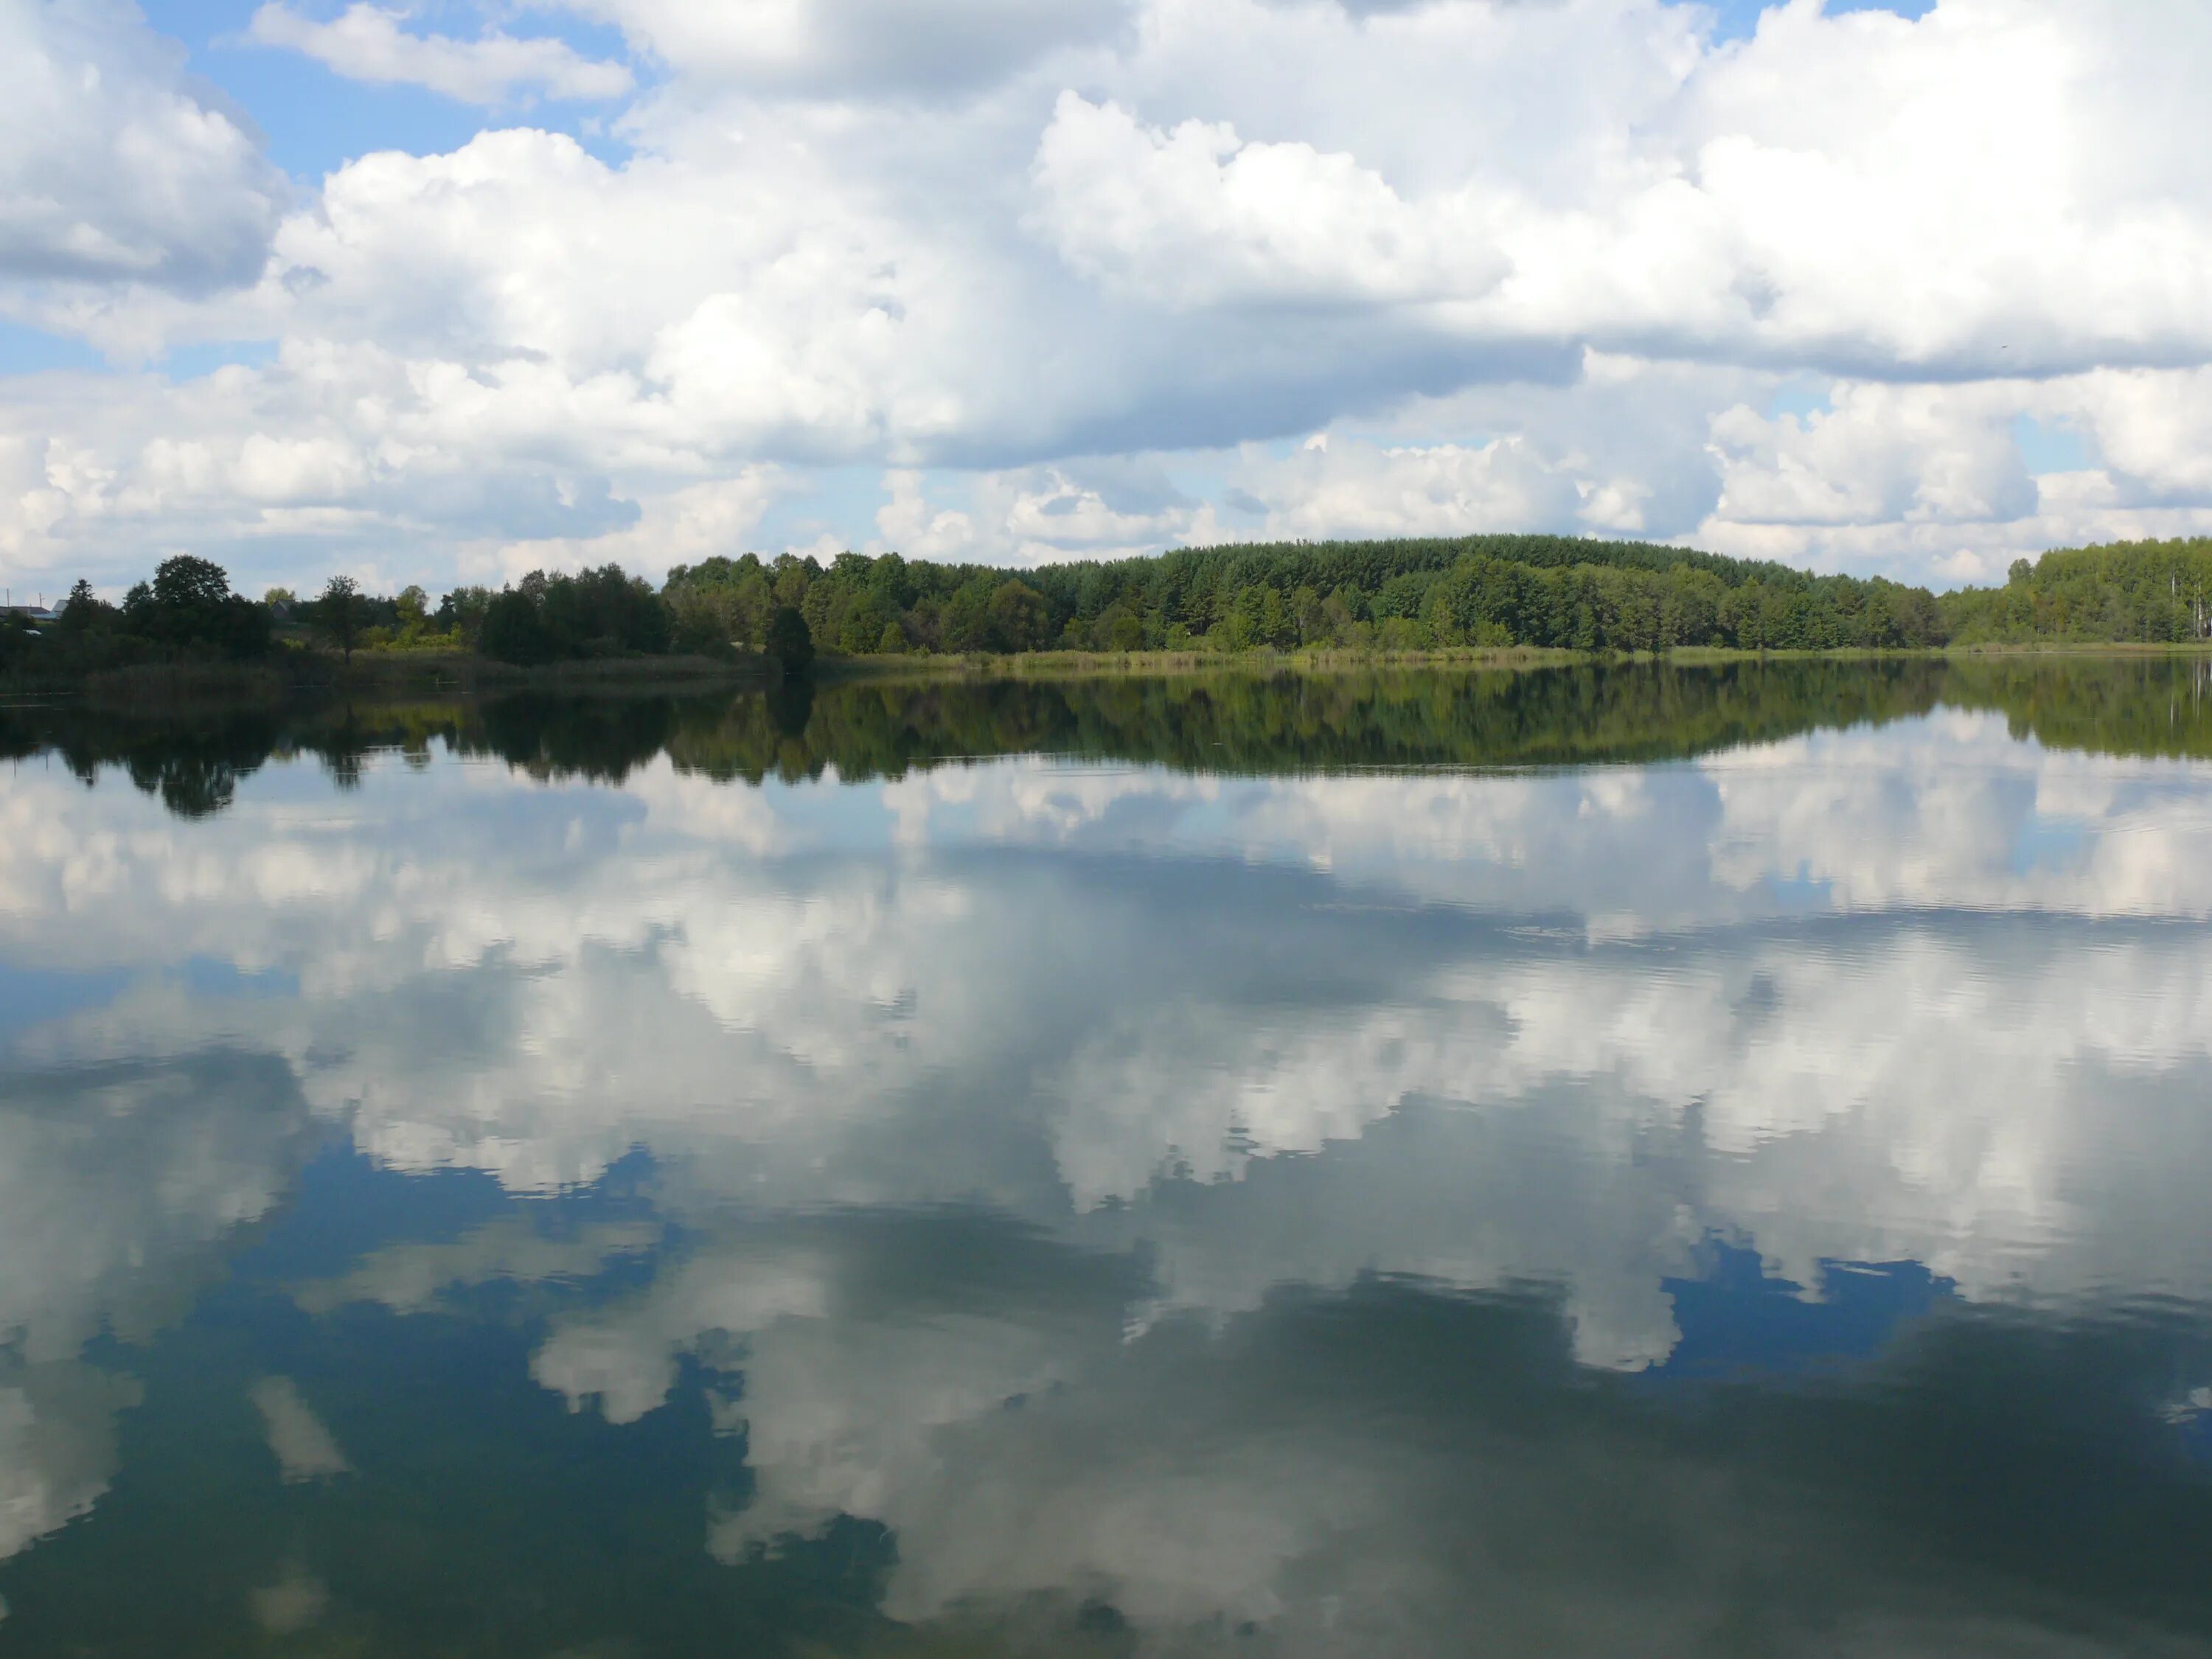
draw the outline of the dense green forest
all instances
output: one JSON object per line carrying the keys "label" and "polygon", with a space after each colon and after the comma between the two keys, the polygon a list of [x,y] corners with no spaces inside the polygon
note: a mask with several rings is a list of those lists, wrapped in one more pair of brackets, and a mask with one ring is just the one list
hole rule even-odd
{"label": "dense green forest", "polygon": [[2212,637],[2212,539],[2121,544],[2052,550],[2036,562],[2015,561],[2005,586],[1986,589],[1966,588],[1942,596],[1940,605],[1951,640],[1960,644],[2059,642],[2185,642]]}
{"label": "dense green forest", "polygon": [[256,602],[231,591],[227,573],[207,560],[179,556],[111,605],[81,581],[52,619],[12,613],[0,624],[0,678],[82,673],[157,661],[250,662],[301,650],[470,653],[517,665],[622,657],[756,655],[799,669],[819,650],[841,656],[1097,652],[1402,651],[1501,647],[1644,653],[1680,647],[1814,650],[2047,642],[2184,642],[2212,635],[2212,541],[2149,543],[2058,550],[2014,565],[2006,586],[1947,593],[1647,544],[1537,536],[1218,546],[1111,562],[1075,562],[1019,571],[843,553],[824,566],[811,556],[716,558],[675,568],[659,588],[613,564],[572,574],[535,572],[506,588],[458,587],[434,605],[420,587],[379,598],[337,576],[311,599],[275,588]]}
{"label": "dense green forest", "polygon": [[1655,650],[1682,646],[1790,649],[1928,646],[1943,642],[1940,606],[1925,589],[1808,573],[1654,544],[1536,536],[1488,536],[1443,539],[1231,545],[1111,562],[1072,562],[1023,571],[842,554],[825,568],[811,559],[718,558],[672,571],[665,590],[680,643],[760,641],[779,607],[797,609],[821,649],[852,655],[890,653],[1378,648],[1396,650],[1513,645],[1586,650]]}
{"label": "dense green forest", "polygon": [[521,666],[609,657],[755,653],[797,668],[819,650],[846,656],[957,653],[1419,649],[1517,646],[1601,651],[1653,651],[1683,646],[1796,650],[1931,646],[1944,641],[1942,609],[1926,589],[1800,571],[1648,544],[1498,536],[1443,539],[1224,546],[1111,562],[1077,562],[1023,571],[842,554],[825,567],[811,556],[714,558],[673,570],[659,589],[612,564],[573,574],[535,573],[505,588],[457,587],[434,606],[420,587],[376,597],[337,575],[311,599],[274,588],[257,602],[234,592],[222,568],[196,556],[173,557],[115,605],[80,581],[52,619],[11,613],[0,626],[0,675],[86,672],[152,662],[259,660],[289,650],[469,652]]}

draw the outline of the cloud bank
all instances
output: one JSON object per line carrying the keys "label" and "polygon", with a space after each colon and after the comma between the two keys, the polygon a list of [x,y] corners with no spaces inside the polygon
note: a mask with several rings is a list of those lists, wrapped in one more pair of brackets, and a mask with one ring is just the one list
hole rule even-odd
{"label": "cloud bank", "polygon": [[[289,190],[251,136],[127,8],[47,0],[11,8],[10,186],[0,193],[0,313],[109,352],[112,372],[16,377],[0,386],[0,563],[18,585],[88,570],[109,580],[184,544],[275,578],[345,566],[376,580],[483,578],[612,556],[653,569],[703,552],[814,542],[1017,562],[1229,538],[1521,529],[1638,535],[1944,583],[1996,574],[2018,553],[2077,539],[2195,532],[2212,525],[2212,480],[2193,444],[2212,358],[2212,192],[2184,150],[2212,20],[2106,0],[1943,0],[1918,19],[1789,0],[1729,40],[1701,8],[1644,0],[1443,0],[1387,9],[1321,0],[870,1],[543,0],[532,18],[592,26],[629,60],[589,55],[555,35],[434,35],[366,3],[325,19],[272,3],[252,33],[341,72],[498,106],[535,97],[610,100],[613,147],[526,125],[495,125],[443,154],[379,148]],[[133,369],[177,345],[264,341],[267,357],[192,379]]]}

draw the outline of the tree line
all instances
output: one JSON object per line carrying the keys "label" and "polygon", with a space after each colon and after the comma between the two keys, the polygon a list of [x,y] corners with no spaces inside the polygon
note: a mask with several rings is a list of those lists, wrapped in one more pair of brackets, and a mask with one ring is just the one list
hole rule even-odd
{"label": "tree line", "polygon": [[802,668],[818,649],[842,655],[1168,651],[1419,650],[1506,646],[1648,653],[1687,647],[1801,651],[2064,641],[2175,642],[2212,637],[2212,540],[2065,549],[2015,563],[2004,586],[1948,592],[1644,543],[1498,535],[1448,538],[1225,545],[1118,560],[1073,562],[1024,570],[859,555],[715,557],[674,568],[659,587],[613,563],[574,574],[534,572],[505,586],[459,586],[434,604],[420,586],[380,597],[337,575],[308,599],[276,587],[256,601],[234,592],[222,568],[200,557],[176,556],[112,605],[80,580],[51,623],[13,612],[0,625],[0,672],[102,669],[155,660],[252,661],[288,649],[468,652],[523,666],[605,657],[755,653]]}
{"label": "tree line", "polygon": [[796,609],[820,647],[842,654],[1047,651],[1418,649],[1520,646],[1587,650],[1653,651],[1687,646],[1767,649],[1917,647],[1943,643],[1942,611],[1928,590],[1644,544],[1537,536],[1488,536],[1453,538],[1232,545],[1114,561],[1079,561],[1020,571],[843,553],[824,566],[809,556],[714,558],[671,571],[665,590],[679,641],[762,640],[773,617]]}
{"label": "tree line", "polygon": [[1961,589],[1942,597],[1942,605],[1952,637],[1960,644],[2063,642],[2183,643],[2212,638],[2212,540],[2195,538],[2095,545],[2047,551],[2036,561],[2016,560],[2002,587]]}

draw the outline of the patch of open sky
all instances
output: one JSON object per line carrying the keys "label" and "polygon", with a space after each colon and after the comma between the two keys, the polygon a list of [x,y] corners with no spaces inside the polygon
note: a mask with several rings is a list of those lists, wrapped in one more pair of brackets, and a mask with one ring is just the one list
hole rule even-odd
{"label": "patch of open sky", "polygon": [[[744,545],[726,550],[732,557],[749,548],[769,559],[787,549],[812,550],[823,537],[857,551],[877,536],[875,515],[888,498],[881,467],[858,465],[816,468],[801,473],[802,486],[775,499]],[[945,479],[959,479],[963,474],[925,474],[924,492],[933,512],[966,507],[965,491],[958,501],[942,501]]]}
{"label": "patch of open sky", "polygon": [[161,372],[173,382],[202,378],[222,368],[234,366],[262,368],[276,361],[278,347],[274,340],[234,340],[192,343],[172,347],[159,362]]}
{"label": "patch of open sky", "polygon": [[1803,424],[1811,416],[1832,413],[1832,385],[1826,377],[1808,374],[1801,374],[1791,376],[1775,389],[1769,398],[1768,412],[1770,418],[1794,416]]}
{"label": "patch of open sky", "polygon": [[2091,470],[2094,464],[2087,439],[2079,431],[2061,423],[2040,422],[2032,416],[2021,415],[2014,422],[2014,435],[2028,472],[2035,476]]}
{"label": "patch of open sky", "polygon": [[[271,160],[298,179],[313,184],[360,155],[384,149],[428,155],[457,149],[487,128],[526,126],[566,133],[603,162],[618,166],[629,155],[629,147],[610,130],[612,104],[537,101],[486,110],[418,87],[350,81],[296,51],[256,44],[246,33],[261,0],[142,0],[151,27],[185,46],[190,68],[234,100],[264,132]],[[624,52],[618,30],[561,19],[561,26],[533,28],[530,35],[562,40],[587,58],[621,58]],[[411,31],[473,38],[483,15],[474,8],[434,5],[415,9],[408,21]],[[339,8],[309,8],[319,21]]]}
{"label": "patch of open sky", "polygon": [[[1782,3],[1782,0],[1678,0],[1678,3],[1694,3],[1717,15],[1716,38],[1723,40],[1745,39],[1754,33],[1760,15]],[[1935,0],[1827,0],[1826,9],[1831,15],[1864,11],[1888,11],[1909,19],[1918,19],[1934,9]]]}
{"label": "patch of open sky", "polygon": [[1190,501],[1212,504],[1224,527],[1223,539],[1240,539],[1255,533],[1266,511],[1266,504],[1236,483],[1231,475],[1234,455],[1225,452],[1207,452],[1176,459],[1165,468],[1171,484]]}
{"label": "patch of open sky", "polygon": [[19,323],[0,319],[0,375],[74,371],[100,371],[108,367],[103,355],[86,343]]}

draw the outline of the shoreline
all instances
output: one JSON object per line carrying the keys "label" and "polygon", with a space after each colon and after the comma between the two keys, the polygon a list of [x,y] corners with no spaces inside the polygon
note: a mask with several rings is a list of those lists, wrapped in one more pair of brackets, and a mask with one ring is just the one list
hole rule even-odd
{"label": "shoreline", "polygon": [[[1399,650],[1053,652],[1008,654],[818,656],[808,676],[817,685],[906,681],[991,681],[1359,673],[1382,671],[1522,672],[1589,665],[1713,666],[1771,662],[1957,661],[2025,659],[2171,660],[2212,659],[2212,643],[2063,642],[1794,651],[1698,647],[1631,653],[1522,647]],[[771,689],[778,683],[774,664],[762,656],[607,658],[521,667],[468,654],[442,653],[362,653],[349,665],[326,656],[255,663],[196,662],[137,665],[71,677],[33,677],[0,682],[0,705],[75,700],[103,707],[272,705],[350,697],[480,696],[534,691],[629,693]]]}
{"label": "shoreline", "polygon": [[1161,677],[1215,673],[1341,672],[1402,670],[1522,671],[1573,665],[1669,664],[1694,666],[1768,662],[1957,660],[1993,657],[2212,659],[2212,644],[2052,642],[1884,648],[1843,647],[1819,650],[1753,650],[1731,647],[1683,647],[1660,652],[1620,652],[1526,647],[1429,648],[1418,650],[1330,649],[1285,652],[1143,651],[1126,653],[1048,652],[1012,654],[878,655],[817,658],[812,672],[819,683],[913,679],[994,679]]}

